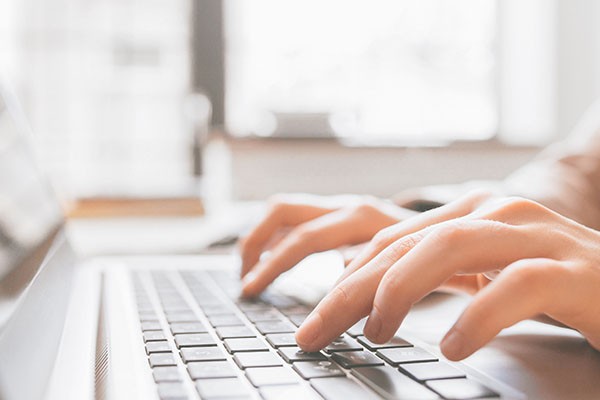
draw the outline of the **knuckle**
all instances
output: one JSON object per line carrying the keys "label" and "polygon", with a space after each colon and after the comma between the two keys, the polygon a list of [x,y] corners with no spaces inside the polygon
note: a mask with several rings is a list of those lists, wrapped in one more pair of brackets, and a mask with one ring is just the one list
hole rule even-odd
{"label": "knuckle", "polygon": [[350,301],[350,297],[348,293],[346,288],[342,285],[336,285],[330,294],[330,298],[336,307],[341,307],[341,309],[346,309],[345,307],[349,305]]}
{"label": "knuckle", "polygon": [[371,241],[374,246],[378,249],[382,249],[386,247],[392,243],[395,239],[394,230],[392,227],[388,227],[381,230],[374,235]]}
{"label": "knuckle", "polygon": [[502,200],[500,206],[499,205],[500,210],[509,212],[510,213],[538,213],[543,211],[544,207],[538,203],[532,200],[521,197],[516,196],[512,196]]}
{"label": "knuckle", "polygon": [[305,225],[300,225],[291,232],[290,235],[291,240],[298,243],[302,246],[309,247],[315,243],[316,238],[318,235],[318,230],[309,226]]}
{"label": "knuckle", "polygon": [[461,242],[465,240],[466,236],[470,234],[472,230],[471,226],[465,221],[455,220],[439,227],[431,233],[433,240],[442,246],[449,247],[453,247],[460,244]]}
{"label": "knuckle", "polygon": [[412,234],[403,237],[395,242],[390,248],[389,257],[393,262],[398,259],[407,253],[417,245],[421,240],[423,236]]}
{"label": "knuckle", "polygon": [[362,215],[368,216],[378,212],[378,205],[377,207],[378,201],[376,197],[366,195],[361,197],[360,201],[358,203],[351,207],[352,213]]}

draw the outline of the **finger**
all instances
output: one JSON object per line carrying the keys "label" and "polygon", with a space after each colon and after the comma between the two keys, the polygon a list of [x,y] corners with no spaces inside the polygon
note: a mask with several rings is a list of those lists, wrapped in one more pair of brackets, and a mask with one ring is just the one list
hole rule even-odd
{"label": "finger", "polygon": [[[494,221],[461,219],[447,222],[431,228],[423,240],[410,252],[395,262],[382,279],[375,297],[372,310],[364,330],[366,336],[371,340],[378,343],[386,342],[394,335],[407,312],[413,304],[429,293],[437,288],[454,275],[464,273],[473,274],[502,268],[519,259],[544,257],[547,252],[547,244],[540,240],[526,230]],[[393,246],[388,251],[393,251]]]}
{"label": "finger", "polygon": [[562,291],[561,284],[565,269],[565,265],[561,262],[549,259],[526,259],[517,261],[504,269],[501,274],[478,294],[449,331],[441,342],[441,349],[445,356],[451,360],[460,360],[467,357],[490,341],[503,329],[509,327],[522,320],[531,318],[545,311],[546,306],[550,301],[550,296],[555,296]]}
{"label": "finger", "polygon": [[280,202],[271,206],[265,217],[241,242],[240,248],[242,261],[241,277],[244,277],[248,272],[259,260],[260,256],[266,245],[277,231],[285,227],[296,226],[305,222],[326,214],[332,211],[333,209],[304,204],[293,204]]}
{"label": "finger", "polygon": [[[392,263],[389,253],[382,253],[374,258],[372,262],[335,286],[329,294],[324,297],[304,323],[300,327],[296,334],[296,341],[304,351],[316,351],[326,346],[334,339],[353,325],[359,320],[368,314],[371,309],[376,291],[382,277]],[[396,247],[396,252],[394,256],[400,257],[414,247],[423,238],[419,232],[402,238],[403,244]]]}
{"label": "finger", "polygon": [[470,213],[479,205],[489,197],[489,193],[481,191],[474,191],[453,202],[427,212],[414,216],[409,219],[392,226],[378,233],[359,255],[356,256],[337,281],[339,283],[356,271],[361,268],[392,243],[402,237],[421,230],[429,226],[464,216]]}
{"label": "finger", "polygon": [[376,219],[364,214],[361,209],[353,208],[347,208],[330,213],[301,225],[288,235],[273,249],[270,257],[260,262],[252,270],[252,274],[248,274],[244,279],[242,292],[244,296],[255,296],[263,290],[282,273],[288,270],[298,263],[307,256],[313,253],[337,248],[343,245],[354,245],[370,239],[381,227],[394,222],[381,215]]}

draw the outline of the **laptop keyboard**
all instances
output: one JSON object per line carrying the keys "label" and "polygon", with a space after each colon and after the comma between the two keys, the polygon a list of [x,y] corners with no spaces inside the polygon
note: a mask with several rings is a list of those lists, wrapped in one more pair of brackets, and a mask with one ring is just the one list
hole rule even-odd
{"label": "laptop keyboard", "polygon": [[132,274],[141,331],[140,337],[145,347],[149,365],[161,400],[200,399],[324,399],[328,400],[379,399],[457,399],[498,398],[499,394],[462,371],[459,364],[446,362],[401,337],[396,337],[386,344],[374,344],[362,335],[364,320],[358,323],[320,352],[306,353],[300,350],[294,339],[294,332],[311,311],[308,307],[280,294],[266,293],[256,300],[238,299],[240,280],[229,271],[165,271],[139,272]]}

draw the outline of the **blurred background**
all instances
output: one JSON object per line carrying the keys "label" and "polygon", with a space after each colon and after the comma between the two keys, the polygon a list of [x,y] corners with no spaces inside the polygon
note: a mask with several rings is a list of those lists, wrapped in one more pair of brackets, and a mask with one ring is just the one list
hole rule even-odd
{"label": "blurred background", "polygon": [[389,196],[406,187],[481,178],[500,179],[532,157],[543,146],[566,135],[600,91],[600,2],[591,0],[44,0],[0,0],[0,71],[20,97],[31,124],[40,160],[63,199],[121,196],[175,196],[197,191],[216,202],[259,199],[280,191],[305,191],[325,194],[347,192]]}

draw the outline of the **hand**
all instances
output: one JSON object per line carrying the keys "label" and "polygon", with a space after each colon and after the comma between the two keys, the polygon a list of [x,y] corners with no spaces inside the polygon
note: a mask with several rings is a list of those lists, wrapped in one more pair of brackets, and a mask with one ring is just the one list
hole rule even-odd
{"label": "hand", "polygon": [[[390,202],[366,196],[335,196],[327,197],[303,195],[280,195],[272,199],[266,216],[241,243],[242,271],[243,284],[242,295],[247,296],[255,296],[267,287],[277,276],[291,268],[312,253],[333,249],[347,245],[354,245],[369,241],[379,230],[417,214],[415,212],[396,206]],[[271,252],[269,257],[260,257],[267,249]]]}
{"label": "hand", "polygon": [[[483,193],[475,193],[448,204],[382,230],[347,268],[337,285],[319,304],[296,333],[296,341],[305,351],[315,351],[325,346],[360,319],[368,315],[364,333],[373,342],[384,343],[393,336],[413,304],[449,280],[466,278],[477,281],[480,288],[467,308],[442,340],[441,348],[447,359],[458,360],[465,358],[487,343],[503,329],[523,320],[544,314],[581,332],[593,347],[600,350],[600,233],[566,218],[532,201],[519,198],[490,199]],[[499,270],[499,274],[492,282],[482,281],[479,274]]]}

